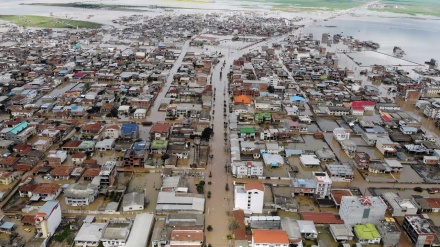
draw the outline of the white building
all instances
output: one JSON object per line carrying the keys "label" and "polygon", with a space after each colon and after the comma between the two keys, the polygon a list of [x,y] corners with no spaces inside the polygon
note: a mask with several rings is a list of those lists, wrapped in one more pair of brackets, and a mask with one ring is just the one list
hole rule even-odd
{"label": "white building", "polygon": [[115,139],[119,138],[120,134],[120,126],[118,125],[110,125],[106,127],[104,133],[104,137],[106,137],[110,138]]}
{"label": "white building", "polygon": [[351,131],[347,129],[341,128],[335,128],[333,131],[333,135],[335,139],[339,142],[344,140],[348,140],[350,137],[350,135]]}
{"label": "white building", "polygon": [[418,209],[416,205],[415,206],[411,199],[402,199],[400,196],[393,192],[383,192],[381,196],[389,207],[390,214],[394,217],[399,216],[403,216],[408,215],[417,214]]}
{"label": "white building", "polygon": [[41,233],[41,238],[47,238],[53,235],[61,222],[61,208],[58,201],[47,201],[38,211],[35,217],[35,223],[37,232]]}
{"label": "white building", "polygon": [[66,190],[64,191],[65,199],[66,204],[72,206],[83,206],[88,205],[93,202],[94,202],[94,200],[98,194],[98,186],[94,184],[85,184],[78,183],[74,184],[70,184]]}
{"label": "white building", "polygon": [[132,192],[132,193],[125,194],[123,197],[122,204],[122,210],[125,212],[130,211],[143,210],[144,208],[145,201],[145,197],[143,193]]}
{"label": "white building", "polygon": [[[98,246],[104,230],[107,224],[108,223],[100,223],[88,221],[85,221],[78,232],[74,240],[76,246],[82,246],[86,247],[91,246]],[[91,217],[94,218],[93,216],[89,216],[85,218]]]}
{"label": "white building", "polygon": [[314,178],[316,182],[316,187],[315,194],[320,198],[325,198],[330,196],[331,190],[332,181],[328,174],[324,172],[312,172]]}
{"label": "white building", "polygon": [[263,184],[259,182],[250,182],[242,186],[235,186],[234,197],[234,208],[244,210],[246,214],[258,213],[262,213],[263,211],[264,193],[265,189]]}
{"label": "white building", "polygon": [[103,231],[103,235],[102,236],[101,241],[105,247],[127,247],[126,243],[132,226],[132,221],[120,220],[116,221],[112,221],[108,223],[106,227]]}
{"label": "white building", "polygon": [[142,119],[146,118],[147,110],[142,108],[138,108],[140,109],[136,109],[136,111],[134,113],[133,117],[136,119]]}
{"label": "white building", "polygon": [[340,217],[347,225],[364,224],[368,223],[377,224],[384,218],[387,206],[381,197],[366,196],[343,196],[341,202],[339,213]]}
{"label": "white building", "polygon": [[238,178],[255,177],[262,177],[263,175],[264,168],[263,167],[263,163],[259,161],[235,161],[231,163],[231,167],[233,176]]}
{"label": "white building", "polygon": [[103,139],[102,141],[98,141],[95,146],[95,150],[102,151],[107,151],[112,150],[115,146],[115,139]]}

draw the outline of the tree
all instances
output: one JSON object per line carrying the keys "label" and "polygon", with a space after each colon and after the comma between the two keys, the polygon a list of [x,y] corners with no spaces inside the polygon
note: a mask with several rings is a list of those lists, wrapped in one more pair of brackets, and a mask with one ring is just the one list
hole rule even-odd
{"label": "tree", "polygon": [[238,221],[234,218],[230,218],[229,220],[228,229],[232,231],[236,230],[236,229],[240,228],[240,225]]}
{"label": "tree", "polygon": [[414,191],[419,192],[423,192],[423,188],[419,187],[415,187],[414,190]]}
{"label": "tree", "polygon": [[267,87],[267,91],[272,94],[273,92],[274,94],[274,86],[271,85]]}
{"label": "tree", "polygon": [[211,191],[208,191],[207,196],[208,199],[211,198]]}
{"label": "tree", "polygon": [[205,128],[202,132],[201,137],[203,140],[208,140],[210,139],[212,134],[213,134],[213,129],[209,127]]}
{"label": "tree", "polygon": [[232,235],[230,234],[228,234],[227,237],[228,240],[232,240]]}
{"label": "tree", "polygon": [[207,226],[207,231],[212,231],[213,229],[214,228],[210,225]]}
{"label": "tree", "polygon": [[226,191],[229,191],[229,187],[228,183],[226,183],[225,188]]}
{"label": "tree", "polygon": [[167,153],[166,153],[162,155],[161,158],[163,164],[164,164],[166,160],[170,157]]}
{"label": "tree", "polygon": [[103,243],[100,241],[99,242],[98,247],[104,247]]}
{"label": "tree", "polygon": [[90,83],[85,83],[84,86],[84,90],[86,91],[90,90],[91,86]]}

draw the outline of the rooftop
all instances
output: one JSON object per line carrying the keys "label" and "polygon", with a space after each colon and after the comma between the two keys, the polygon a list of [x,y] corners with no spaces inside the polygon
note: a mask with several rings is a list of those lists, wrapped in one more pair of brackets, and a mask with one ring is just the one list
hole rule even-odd
{"label": "rooftop", "polygon": [[255,244],[265,244],[263,243],[272,244],[289,244],[289,240],[286,231],[282,230],[276,230],[256,229],[252,229],[252,243]]}
{"label": "rooftop", "polygon": [[356,224],[354,227],[354,231],[357,237],[362,240],[373,240],[381,237],[379,233],[374,225],[370,223],[368,223],[363,225],[359,224]]}

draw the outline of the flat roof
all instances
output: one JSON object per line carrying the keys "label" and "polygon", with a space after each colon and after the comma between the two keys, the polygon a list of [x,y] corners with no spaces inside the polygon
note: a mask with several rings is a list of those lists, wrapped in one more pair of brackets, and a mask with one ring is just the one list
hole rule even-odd
{"label": "flat roof", "polygon": [[140,214],[137,214],[134,221],[130,234],[126,243],[126,246],[133,247],[143,247],[147,246],[150,239],[150,234],[154,225],[154,215],[150,213],[144,213]]}

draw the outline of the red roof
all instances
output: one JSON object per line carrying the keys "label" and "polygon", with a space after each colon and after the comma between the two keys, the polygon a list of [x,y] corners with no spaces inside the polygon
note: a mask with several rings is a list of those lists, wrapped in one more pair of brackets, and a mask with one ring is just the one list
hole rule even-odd
{"label": "red roof", "polygon": [[264,191],[264,185],[262,183],[258,182],[250,182],[245,184],[245,189],[246,191],[253,190],[257,190]]}
{"label": "red roof", "polygon": [[155,123],[151,128],[149,133],[151,134],[156,133],[160,133],[169,132],[171,128],[171,125],[167,123]]}
{"label": "red roof", "polygon": [[352,106],[362,106],[360,107],[369,106],[375,106],[375,103],[371,101],[353,101],[352,104]]}
{"label": "red roof", "polygon": [[352,109],[357,111],[361,111],[365,109],[364,108],[363,106],[353,106],[352,104]]}
{"label": "red roof", "polygon": [[282,230],[277,230],[257,229],[253,229],[252,232],[252,243],[255,244],[261,243],[278,244],[289,244],[289,240],[286,231]]}
{"label": "red roof", "polygon": [[244,223],[245,219],[244,211],[242,210],[234,210],[233,212],[233,216],[235,220],[239,223],[240,227],[235,230],[234,231],[234,236],[235,240],[246,240],[250,241],[252,238],[252,236],[246,234],[246,227]]}
{"label": "red roof", "polygon": [[316,224],[344,224],[344,221],[338,218],[332,213],[324,213],[306,212],[302,212],[301,214],[301,218],[304,220],[308,220],[312,221]]}

